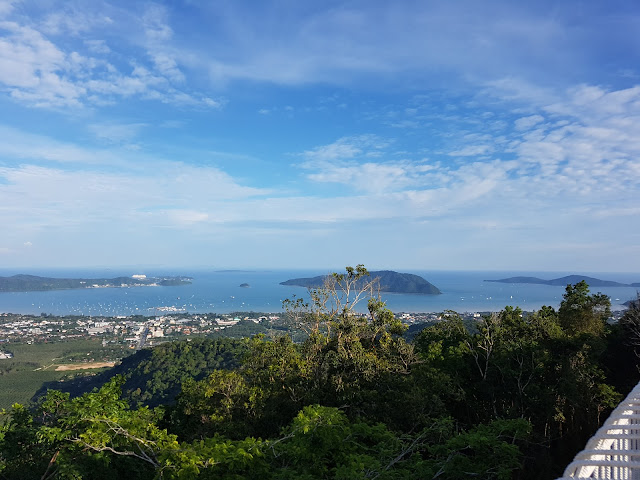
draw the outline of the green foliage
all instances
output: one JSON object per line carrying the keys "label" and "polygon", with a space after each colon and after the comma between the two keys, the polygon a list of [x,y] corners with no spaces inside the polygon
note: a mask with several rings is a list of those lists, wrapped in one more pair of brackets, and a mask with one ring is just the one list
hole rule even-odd
{"label": "green foliage", "polygon": [[[262,335],[243,342],[217,340],[177,342],[139,353],[122,362],[122,376],[105,376],[101,388],[72,398],[68,393],[51,390],[30,410],[15,404],[0,427],[0,479],[101,479],[125,477],[131,479],[380,479],[554,479],[620,399],[619,387],[637,379],[637,371],[620,383],[610,381],[617,362],[634,358],[633,347],[622,340],[627,325],[604,327],[607,302],[579,284],[568,287],[560,312],[548,307],[529,314],[511,306],[467,326],[455,312],[444,312],[441,321],[422,330],[411,344],[402,337],[405,327],[381,302],[362,265],[337,275],[322,289],[314,290],[311,303],[290,301],[290,322],[305,330],[305,341],[296,344],[289,335],[268,339]],[[356,314],[357,303],[367,300],[368,315]],[[174,405],[167,405],[179,387],[183,388]]]}
{"label": "green foliage", "polygon": [[313,405],[303,409],[283,432],[284,436],[271,444],[275,464],[278,470],[276,478],[289,479],[305,479],[328,478],[339,479],[392,478],[384,473],[385,468],[405,448],[404,443],[383,424],[371,425],[364,422],[350,422],[344,413],[335,408]]}
{"label": "green foliage", "polygon": [[527,437],[530,429],[529,423],[521,418],[511,420],[496,420],[487,425],[480,424],[468,431],[456,435],[452,434],[446,441],[428,447],[429,459],[423,463],[429,466],[428,473],[424,478],[444,478],[452,480],[464,480],[475,477],[485,479],[508,480],[512,478],[513,471],[521,465],[521,452],[518,446],[517,442]]}
{"label": "green foliage", "polygon": [[237,324],[227,327],[212,334],[212,337],[219,338],[231,338],[236,339],[249,338],[255,335],[265,334],[269,332],[269,331],[264,325],[258,324],[250,320],[240,320]]}
{"label": "green foliage", "polygon": [[134,406],[155,406],[173,403],[180,392],[182,384],[189,379],[202,379],[215,369],[230,369],[238,366],[242,357],[247,350],[246,342],[238,340],[224,339],[193,339],[162,344],[152,349],[144,349],[126,358],[117,366],[94,377],[75,381],[47,385],[46,387],[66,391],[76,396],[99,387],[118,374],[126,380],[123,386],[124,397]]}
{"label": "green foliage", "polygon": [[589,295],[589,288],[585,280],[574,285],[568,284],[559,309],[559,322],[566,334],[574,336],[586,333],[598,336],[603,335],[605,323],[610,314],[610,299],[605,295],[600,293]]}
{"label": "green foliage", "polygon": [[629,345],[636,348],[640,346],[640,293],[638,293],[636,299],[629,302],[628,307],[620,321],[621,326],[625,335],[625,342]]}
{"label": "green foliage", "polygon": [[250,427],[254,423],[262,393],[260,389],[248,385],[244,376],[234,371],[219,371],[213,372],[205,379],[201,381],[187,380],[183,385],[182,393],[178,398],[176,407],[172,409],[171,420],[174,430],[182,432],[183,437],[189,439],[201,439],[215,435],[223,435],[229,438],[242,439],[251,433]]}
{"label": "green foliage", "polygon": [[0,375],[0,408],[9,408],[12,404],[17,403],[27,404],[37,391],[43,384],[57,381],[64,377],[66,372],[57,372],[53,369],[43,370],[38,370],[34,368],[30,370],[22,370],[19,368],[25,365],[21,364],[17,369],[8,371],[5,375]]}
{"label": "green foliage", "polygon": [[[439,376],[432,374],[425,381],[440,380],[434,385],[452,385],[460,394],[458,398],[449,396],[449,413],[467,425],[507,418],[522,418],[530,420],[533,427],[532,434],[541,444],[554,445],[561,439],[567,444],[582,445],[603,419],[602,415],[616,405],[622,396],[607,381],[604,362],[607,345],[601,338],[605,334],[604,319],[607,315],[608,299],[590,295],[584,285],[568,286],[560,314],[548,306],[529,315],[507,306],[501,313],[484,317],[469,331],[459,317],[449,312],[440,323],[424,329],[415,339],[416,349],[425,363],[423,371],[438,372]],[[543,453],[538,463],[551,462]],[[559,464],[569,459],[559,454]],[[439,393],[439,398],[447,398],[446,393]]]}
{"label": "green foliage", "polygon": [[[56,365],[68,362],[74,356],[81,356],[85,359],[90,358],[102,359],[104,354],[111,350],[103,348],[100,341],[83,339],[60,342],[42,343],[38,344],[16,343],[11,344],[10,349],[14,355],[14,359],[0,361],[0,408],[8,408],[15,403],[27,404],[34,395],[43,384],[50,384],[69,375],[68,372],[55,371]],[[87,372],[78,373],[84,376]],[[91,352],[91,356],[86,355]]]}
{"label": "green foliage", "polygon": [[161,451],[159,458],[160,466],[158,470],[158,476],[172,480],[186,480],[195,478],[217,480],[259,479],[269,478],[269,466],[265,458],[265,442],[251,438],[235,442],[216,437],[212,437],[190,443],[182,443],[172,448]]}

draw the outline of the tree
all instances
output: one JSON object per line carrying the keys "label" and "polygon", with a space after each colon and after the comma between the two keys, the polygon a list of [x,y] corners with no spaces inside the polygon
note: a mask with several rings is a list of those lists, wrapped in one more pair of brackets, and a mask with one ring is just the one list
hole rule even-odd
{"label": "tree", "polygon": [[635,348],[640,346],[640,293],[637,293],[637,298],[630,301],[627,309],[623,316],[620,320],[620,324],[625,334],[626,343]]}
{"label": "tree", "polygon": [[[251,350],[241,370],[249,385],[255,385],[265,392],[264,417],[290,421],[286,416],[311,403],[344,407],[351,416],[362,414],[389,416],[389,404],[385,403],[380,392],[393,392],[417,360],[413,347],[401,337],[406,328],[382,302],[375,286],[378,280],[369,278],[369,272],[361,265],[346,268],[346,273],[329,275],[323,287],[311,290],[311,303],[307,304],[299,299],[284,303],[289,307],[288,317],[307,332],[306,340],[300,345],[294,344],[288,335],[271,341],[259,337],[251,345]],[[358,313],[357,308],[367,301],[367,314]]]}
{"label": "tree", "polygon": [[584,280],[574,285],[568,284],[559,309],[559,323],[566,334],[570,336],[576,336],[585,333],[601,336],[604,332],[605,323],[611,314],[610,307],[611,306],[609,297],[600,293],[589,295],[589,286]]}

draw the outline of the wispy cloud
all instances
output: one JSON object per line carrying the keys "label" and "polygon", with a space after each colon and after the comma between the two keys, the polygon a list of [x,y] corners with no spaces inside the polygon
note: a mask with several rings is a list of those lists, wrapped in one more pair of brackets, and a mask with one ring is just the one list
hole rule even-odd
{"label": "wispy cloud", "polygon": [[543,121],[545,118],[540,115],[532,115],[524,117],[518,118],[515,122],[515,129],[522,131],[530,130],[533,126]]}
{"label": "wispy cloud", "polygon": [[619,252],[639,241],[637,230],[629,228],[640,189],[640,88],[632,83],[637,76],[637,34],[640,11],[634,5],[571,2],[567,5],[499,0],[448,2],[390,2],[361,0],[316,4],[267,1],[249,6],[240,2],[192,2],[183,9],[169,2],[71,1],[62,4],[0,0],[0,105],[7,112],[0,128],[0,224],[12,226],[0,245],[34,264],[56,250],[71,252],[67,241],[82,245],[78,232],[83,232],[87,263],[99,248],[120,242],[112,257],[131,248],[143,255],[155,241],[157,258],[188,243],[191,257],[225,247],[242,259],[249,249],[256,258],[261,247],[283,252],[274,264],[307,247],[340,255],[343,240],[371,232],[370,252],[429,260],[455,256],[460,266],[479,257],[497,267],[507,249],[513,258],[545,260],[543,243],[553,244],[553,261],[571,256],[563,243],[607,261],[594,247]]}
{"label": "wispy cloud", "polygon": [[521,141],[516,143],[515,150],[522,162],[536,166],[535,182],[542,182],[563,192],[570,192],[585,199],[590,195],[593,200],[605,197],[624,197],[635,192],[640,183],[640,166],[636,160],[640,155],[640,140],[635,133],[640,127],[640,88],[636,87],[622,90],[608,91],[598,87],[579,86],[566,92],[563,98],[551,104],[532,105],[553,122],[540,126],[537,122],[526,131]]}
{"label": "wispy cloud", "polygon": [[400,190],[413,186],[422,182],[426,174],[436,167],[425,162],[416,162],[389,160],[389,154],[386,150],[390,143],[374,135],[363,135],[342,138],[331,144],[317,147],[302,154],[305,161],[299,166],[311,172],[306,175],[311,180],[317,182],[345,184],[364,192],[379,192],[383,193]]}
{"label": "wispy cloud", "polygon": [[81,58],[68,56],[64,53],[37,31],[32,28],[5,21],[0,23],[0,32],[7,34],[0,38],[0,82],[13,98],[39,106],[79,105],[79,100],[86,92],[83,87],[70,81],[61,72],[73,70],[74,66],[82,62]]}
{"label": "wispy cloud", "polygon": [[[640,189],[640,141],[635,132],[640,131],[640,88],[620,90],[606,90],[600,87],[581,86],[551,95],[514,98],[508,93],[501,100],[508,103],[516,113],[524,110],[537,113],[516,117],[509,131],[509,121],[503,121],[504,132],[497,136],[480,133],[469,133],[458,137],[458,143],[467,144],[458,150],[446,152],[447,156],[461,157],[459,162],[412,160],[397,161],[392,143],[375,136],[345,137],[333,143],[304,152],[305,161],[300,166],[309,172],[307,176],[311,181],[341,184],[371,195],[382,192],[399,192],[410,202],[398,208],[398,214],[415,215],[444,215],[466,209],[469,216],[481,206],[499,216],[510,217],[508,210],[528,211],[533,221],[553,215],[547,210],[553,205],[562,205],[566,212],[577,213],[585,205],[597,204],[608,205],[613,211],[628,212],[624,205],[635,197]],[[438,152],[426,151],[425,155],[438,159]],[[372,152],[375,156],[375,162],[368,157]]]}
{"label": "wispy cloud", "polygon": [[135,138],[140,130],[144,128],[148,124],[141,123],[117,124],[112,123],[108,124],[92,124],[87,127],[89,131],[99,139],[103,140],[109,143],[116,143],[116,144],[129,142]]}
{"label": "wispy cloud", "polygon": [[[410,83],[419,79],[422,85],[439,86],[444,82],[484,82],[515,74],[535,82],[547,83],[587,75],[611,76],[600,67],[604,61],[615,62],[613,58],[601,57],[602,45],[628,52],[634,48],[621,36],[606,35],[607,27],[631,34],[637,26],[637,17],[632,10],[624,16],[602,9],[580,18],[580,29],[575,28],[575,8],[553,7],[543,3],[515,3],[493,0],[481,4],[471,1],[436,3],[412,2],[393,3],[356,1],[324,8],[309,8],[301,5],[285,7],[277,2],[265,2],[257,10],[253,5],[251,15],[241,3],[209,4],[202,18],[214,24],[222,47],[202,49],[196,54],[197,60],[207,65],[212,78],[220,82],[242,79],[273,82],[286,85],[302,85],[316,82],[353,85],[359,82],[375,83],[393,78],[394,85],[402,85],[405,77]],[[583,53],[593,45],[590,56]],[[296,20],[283,22],[282,18]]]}
{"label": "wispy cloud", "polygon": [[[67,108],[109,104],[119,99],[133,97],[181,106],[214,109],[220,108],[224,103],[206,93],[188,88],[185,84],[185,77],[178,64],[175,54],[165,47],[165,42],[171,39],[171,29],[166,23],[164,8],[150,4],[138,23],[145,35],[143,42],[147,55],[131,58],[129,53],[123,57],[131,59],[122,63],[123,53],[120,49],[114,54],[115,47],[104,38],[90,38],[92,31],[101,36],[117,27],[117,22],[107,15],[69,7],[64,11],[47,14],[40,21],[16,15],[14,19],[0,20],[0,87],[16,101],[35,107],[48,108]],[[69,44],[68,40],[81,35],[90,37]],[[11,10],[7,6],[4,10],[5,18],[10,18]],[[57,42],[63,35],[67,36],[67,42]]]}
{"label": "wispy cloud", "polygon": [[175,55],[167,46],[170,42],[173,36],[173,31],[168,22],[168,14],[165,7],[151,4],[147,6],[142,18],[142,23],[146,40],[145,42],[148,54],[152,60],[156,70],[173,83],[184,83],[185,77],[178,65]]}
{"label": "wispy cloud", "polygon": [[484,155],[491,153],[492,149],[490,145],[471,145],[463,148],[459,150],[455,150],[448,153],[448,155],[453,156],[472,157]]}
{"label": "wispy cloud", "polygon": [[[143,176],[134,176],[131,172],[119,174],[84,170],[72,171],[46,167],[24,166],[11,168],[0,167],[0,203],[13,206],[10,210],[0,211],[1,221],[11,224],[17,233],[34,228],[41,230],[57,226],[80,226],[90,224],[108,224],[134,227],[143,212],[156,212],[165,219],[165,224],[178,226],[205,220],[209,212],[198,213],[192,206],[197,205],[214,213],[229,201],[246,200],[269,193],[269,191],[243,186],[234,181],[230,176],[216,169],[204,167],[200,168],[178,164],[166,164]],[[15,198],[21,198],[17,204]]]}
{"label": "wispy cloud", "polygon": [[382,150],[388,143],[373,135],[362,135],[358,136],[342,138],[333,143],[315,148],[304,152],[302,155],[306,160],[305,166],[320,164],[329,161],[342,161],[352,159],[356,157],[375,157],[380,156]]}
{"label": "wispy cloud", "polygon": [[13,10],[15,2],[11,0],[0,0],[0,17],[5,16],[11,12]]}
{"label": "wispy cloud", "polygon": [[67,164],[103,164],[116,165],[120,163],[118,155],[110,151],[89,149],[75,144],[53,139],[45,136],[33,134],[5,125],[0,125],[0,158],[5,158],[20,162],[35,162],[40,163],[53,162]]}

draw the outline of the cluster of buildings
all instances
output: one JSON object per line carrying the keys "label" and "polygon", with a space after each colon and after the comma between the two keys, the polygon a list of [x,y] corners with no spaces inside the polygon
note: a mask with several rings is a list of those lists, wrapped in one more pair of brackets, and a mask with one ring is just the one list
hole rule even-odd
{"label": "cluster of buildings", "polygon": [[[168,313],[152,317],[147,317],[138,315],[109,317],[74,316],[30,315],[0,313],[0,359],[10,358],[11,354],[1,349],[3,343],[19,342],[24,343],[35,343],[57,341],[64,341],[77,338],[100,338],[104,344],[120,344],[134,349],[187,336],[207,336],[235,326],[241,322],[251,322],[270,328],[283,326],[281,316],[276,314],[267,314],[251,316],[241,316],[206,314]],[[442,320],[443,314],[433,313],[401,313],[396,314],[405,324],[434,323]],[[478,320],[481,314],[477,313],[466,313],[461,316],[469,320],[473,319]]]}
{"label": "cluster of buildings", "polygon": [[267,315],[256,317],[234,317],[227,315],[203,314],[172,314],[152,317],[134,316],[101,317],[69,316],[60,317],[45,315],[40,316],[4,313],[0,313],[0,345],[5,342],[31,342],[62,341],[75,338],[100,336],[104,342],[126,343],[133,347],[141,347],[152,339],[165,338],[169,339],[177,337],[195,335],[205,336],[236,325],[242,321],[249,321],[259,324],[276,322],[281,318],[277,315]]}
{"label": "cluster of buildings", "polygon": [[[449,315],[448,313],[402,313],[402,312],[395,315],[404,322],[402,323],[409,324],[434,323],[440,321],[445,317]],[[465,320],[479,320],[482,316],[482,314],[477,312],[466,312],[458,314]]]}

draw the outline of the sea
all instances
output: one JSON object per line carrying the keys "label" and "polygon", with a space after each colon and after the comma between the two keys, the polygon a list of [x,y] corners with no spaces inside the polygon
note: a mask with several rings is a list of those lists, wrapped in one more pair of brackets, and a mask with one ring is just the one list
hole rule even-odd
{"label": "sea", "polygon": [[[282,312],[282,302],[286,299],[301,298],[308,300],[307,289],[300,287],[279,285],[285,280],[327,274],[330,270],[224,270],[192,269],[97,268],[93,269],[48,269],[30,270],[0,269],[0,276],[8,276],[20,273],[61,278],[109,278],[139,274],[150,276],[188,276],[193,278],[191,285],[146,287],[105,288],[35,292],[0,292],[0,313],[102,316],[157,315],[168,312],[207,313],[258,312]],[[441,290],[441,295],[382,293],[382,298],[390,309],[397,313],[423,313],[453,310],[460,313],[499,311],[506,306],[520,307],[523,311],[534,311],[545,305],[557,308],[561,301],[565,288],[561,286],[495,283],[486,280],[520,276],[533,276],[545,279],[559,278],[577,272],[483,271],[402,271],[423,277]],[[633,287],[602,287],[590,289],[592,293],[601,292],[611,297],[612,310],[623,310],[625,302],[636,298],[638,289]],[[640,275],[625,273],[579,272],[587,276],[624,283],[640,282]],[[364,302],[359,308],[363,312],[367,308]]]}

